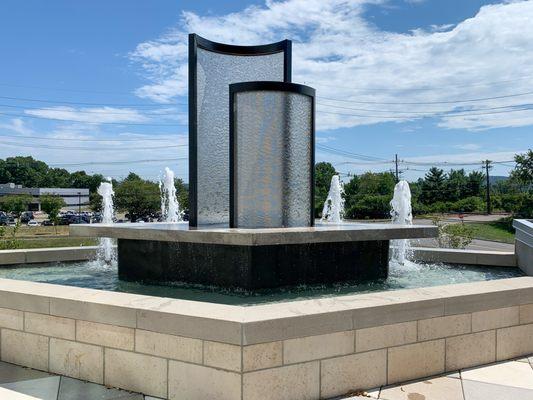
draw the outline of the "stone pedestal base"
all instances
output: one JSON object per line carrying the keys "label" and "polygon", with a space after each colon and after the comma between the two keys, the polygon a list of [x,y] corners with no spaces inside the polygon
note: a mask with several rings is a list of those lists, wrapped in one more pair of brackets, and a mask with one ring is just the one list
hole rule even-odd
{"label": "stone pedestal base", "polygon": [[332,242],[274,245],[230,245],[203,243],[171,242],[140,240],[118,239],[118,259],[119,279],[129,281],[140,281],[148,283],[183,282],[194,284],[213,285],[224,287],[237,287],[247,289],[256,289],[305,284],[321,284],[352,281],[361,281],[385,279],[388,274],[389,240],[367,241]]}

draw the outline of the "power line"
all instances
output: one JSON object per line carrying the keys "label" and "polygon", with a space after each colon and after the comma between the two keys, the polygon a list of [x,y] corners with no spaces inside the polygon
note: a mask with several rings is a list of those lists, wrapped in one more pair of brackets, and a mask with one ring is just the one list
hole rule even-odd
{"label": "power line", "polygon": [[[407,91],[417,91],[440,90],[448,90],[451,88],[463,88],[477,86],[485,86],[503,84],[520,81],[527,79],[531,79],[533,75],[530,75],[508,80],[494,81],[473,83],[469,84],[453,85],[441,86],[443,87],[435,86],[416,87],[394,88],[365,88],[349,86],[342,85],[343,88],[352,89],[364,92]],[[309,81],[303,83],[306,84],[320,86],[325,86],[339,88],[339,85],[327,84],[316,82],[307,82]]]}
{"label": "power line", "polygon": [[377,104],[400,105],[416,105],[439,104],[447,104],[458,103],[473,102],[491,100],[506,98],[516,97],[529,95],[533,94],[533,90],[529,92],[526,92],[514,94],[498,96],[481,98],[477,98],[461,100],[440,101],[422,102],[387,102],[365,101],[344,100],[325,97],[318,97],[325,100],[337,101],[342,102],[362,104]]}
{"label": "power line", "polygon": [[[70,112],[84,114],[92,114],[113,115],[128,116],[127,111],[139,111],[129,108],[122,109],[126,112],[114,112],[102,110],[68,110],[57,108],[36,108],[21,106],[4,104],[0,104],[0,108],[3,107],[22,109],[26,110],[41,111],[64,112]],[[143,111],[144,115],[167,116],[185,116],[186,113],[179,114],[173,113],[151,112],[151,113]]]}
{"label": "power line", "polygon": [[[318,105],[320,105],[340,109],[344,109],[357,111],[372,112],[404,113],[407,114],[444,114],[453,112],[453,110],[443,110],[421,111],[414,111],[392,110],[387,110],[373,109],[361,108],[347,107],[317,102]],[[493,110],[510,108],[517,107],[529,107],[533,106],[530,102],[525,104],[518,104],[502,106],[494,107],[478,108],[474,110],[460,110],[454,112],[461,113]]]}
{"label": "power line", "polygon": [[187,157],[179,157],[181,158],[159,159],[147,159],[143,160],[123,161],[96,162],[69,163],[52,164],[48,164],[49,166],[56,167],[80,166],[93,165],[122,165],[142,163],[160,162],[175,161],[187,160]]}
{"label": "power line", "polygon": [[392,164],[393,162],[394,161],[389,161],[363,162],[346,161],[342,162],[333,162],[334,164],[339,165],[353,165],[368,166],[377,165]]}
{"label": "power line", "polygon": [[161,138],[146,138],[130,139],[126,138],[110,139],[102,139],[70,138],[44,137],[40,136],[34,136],[8,135],[0,134],[0,138],[6,137],[10,138],[27,139],[49,140],[58,141],[65,141],[88,142],[127,142],[132,141],[136,142],[145,141],[169,141],[174,139],[170,138],[165,139]]}
{"label": "power line", "polygon": [[137,126],[188,126],[188,124],[168,124],[146,123],[139,123],[117,122],[104,122],[90,121],[76,120],[56,118],[44,117],[32,115],[18,114],[14,114],[4,113],[0,112],[0,115],[8,116],[12,116],[22,118],[31,118],[35,119],[48,120],[68,122],[83,123],[103,125],[114,125]]}
{"label": "power line", "polygon": [[[37,149],[43,148],[50,149],[76,150],[95,151],[95,148],[80,147],[64,146],[58,146],[42,144],[40,145],[33,145],[16,143],[12,143],[0,142],[2,144],[7,146],[16,147],[21,147]],[[105,147],[96,149],[98,152],[103,151],[112,151],[116,152],[140,150],[148,150],[163,149],[181,147],[186,147],[189,145],[185,145],[171,145],[148,147],[126,147],[118,149],[116,148],[105,148]]]}
{"label": "power line", "polygon": [[485,115],[490,115],[523,111],[533,110],[533,107],[528,108],[502,111],[498,111],[482,113],[460,113],[440,114],[436,114],[432,116],[409,115],[403,116],[394,116],[366,115],[345,113],[331,112],[329,111],[317,110],[317,113],[322,113],[339,115],[352,116],[363,118],[371,118],[394,119],[399,119],[403,118],[405,119],[434,117],[449,118],[463,117]]}
{"label": "power line", "polygon": [[[481,166],[484,162],[485,161],[473,162],[464,162],[466,163],[457,162],[435,161],[421,162],[402,160],[401,159],[400,163],[412,165],[427,166],[458,166],[473,165],[477,165]],[[501,161],[498,163],[502,163],[511,162],[513,161]]]}
{"label": "power line", "polygon": [[342,155],[349,157],[366,160],[373,160],[388,161],[384,159],[379,157],[360,154],[347,151],[339,149],[333,148],[329,146],[321,144],[317,144],[316,147],[325,151],[330,152],[334,152],[335,154]]}
{"label": "power line", "polygon": [[37,102],[41,103],[60,104],[82,105],[93,106],[106,106],[129,107],[160,107],[165,104],[170,105],[187,105],[187,103],[178,103],[174,102],[170,103],[153,104],[125,103],[99,103],[87,102],[61,101],[40,99],[30,98],[14,97],[4,96],[0,96],[0,99],[4,99],[20,101]]}
{"label": "power line", "polygon": [[23,88],[33,89],[46,90],[57,91],[70,92],[87,93],[100,94],[123,95],[127,95],[129,96],[133,94],[130,92],[117,92],[101,91],[87,90],[79,89],[57,88],[37,86],[24,85],[5,83],[0,83],[0,86],[12,87]]}

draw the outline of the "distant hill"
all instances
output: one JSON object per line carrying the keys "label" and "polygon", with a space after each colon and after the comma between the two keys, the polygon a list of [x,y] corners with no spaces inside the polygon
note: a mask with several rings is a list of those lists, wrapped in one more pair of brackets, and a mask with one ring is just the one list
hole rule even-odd
{"label": "distant hill", "polygon": [[491,185],[496,183],[500,181],[505,181],[509,179],[509,176],[489,176],[489,180]]}

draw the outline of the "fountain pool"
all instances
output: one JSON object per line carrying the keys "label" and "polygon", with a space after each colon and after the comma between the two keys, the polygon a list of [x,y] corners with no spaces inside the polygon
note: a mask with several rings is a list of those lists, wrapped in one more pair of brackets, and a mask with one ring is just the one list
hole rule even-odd
{"label": "fountain pool", "polygon": [[158,285],[118,280],[116,264],[113,268],[96,260],[85,262],[22,265],[14,268],[0,269],[0,278],[49,283],[71,286],[163,297],[223,304],[244,305],[330,297],[342,295],[434,286],[509,278],[523,275],[518,268],[488,267],[461,265],[416,263],[407,261],[402,265],[391,261],[389,275],[387,279],[362,283],[348,282],[325,285],[304,285],[257,290],[230,289],[213,286],[195,285],[178,282],[168,282]]}

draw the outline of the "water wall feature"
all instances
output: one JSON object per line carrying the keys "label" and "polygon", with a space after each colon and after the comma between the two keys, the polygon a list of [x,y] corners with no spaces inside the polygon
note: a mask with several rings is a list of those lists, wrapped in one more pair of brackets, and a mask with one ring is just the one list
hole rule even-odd
{"label": "water wall feature", "polygon": [[323,208],[321,221],[325,222],[338,223],[342,223],[344,214],[344,205],[345,201],[343,197],[344,193],[342,182],[340,180],[338,175],[333,175],[331,181],[329,192]]}
{"label": "water wall feature", "polygon": [[[411,193],[408,181],[402,180],[395,185],[393,198],[390,203],[391,207],[390,213],[393,224],[409,225],[413,224],[411,201]],[[392,248],[391,260],[402,265],[408,260],[411,255],[411,249],[409,239],[396,239],[391,241],[391,250]]]}
{"label": "water wall feature", "polygon": [[[113,200],[114,192],[111,182],[102,182],[97,191],[100,196],[102,196],[102,223],[107,224],[113,223],[114,213],[114,205]],[[97,260],[110,264],[116,263],[116,251],[111,238],[105,237],[100,237],[97,255]],[[108,181],[112,181],[109,177]]]}
{"label": "water wall feature", "polygon": [[166,167],[162,178],[159,183],[161,194],[161,210],[163,221],[173,223],[182,221],[182,215],[176,193],[175,182],[175,176],[173,171],[167,167]]}

